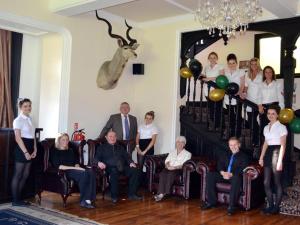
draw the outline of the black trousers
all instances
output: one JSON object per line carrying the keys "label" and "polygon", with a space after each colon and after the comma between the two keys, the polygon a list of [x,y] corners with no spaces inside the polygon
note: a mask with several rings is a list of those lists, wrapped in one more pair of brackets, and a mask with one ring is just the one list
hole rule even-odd
{"label": "black trousers", "polygon": [[108,167],[107,166],[106,171],[109,177],[110,189],[112,198],[116,198],[118,197],[119,189],[118,191],[119,182],[118,184],[119,178],[119,177],[121,174],[125,174],[128,178],[129,176],[128,192],[128,196],[131,196],[136,194],[139,184],[139,182],[140,172],[138,168],[135,168],[127,166],[128,167],[124,167],[124,171],[120,173],[116,167]]}
{"label": "black trousers", "polygon": [[233,207],[236,206],[240,192],[242,177],[241,175],[236,175],[231,178],[232,179],[227,180],[223,179],[222,175],[218,172],[208,172],[206,179],[206,188],[207,198],[207,202],[212,205],[216,205],[217,203],[216,183],[222,182],[231,184],[230,195],[229,207]]}
{"label": "black trousers", "polygon": [[170,194],[172,186],[175,180],[176,176],[182,172],[182,170],[169,170],[165,168],[166,169],[163,169],[159,175],[159,181],[158,194]]}
{"label": "black trousers", "polygon": [[66,175],[68,179],[72,179],[76,181],[79,187],[80,193],[80,202],[87,200],[89,200],[94,201],[96,198],[96,177],[94,171],[91,169],[87,169],[84,171],[72,169],[70,170],[66,170]]}

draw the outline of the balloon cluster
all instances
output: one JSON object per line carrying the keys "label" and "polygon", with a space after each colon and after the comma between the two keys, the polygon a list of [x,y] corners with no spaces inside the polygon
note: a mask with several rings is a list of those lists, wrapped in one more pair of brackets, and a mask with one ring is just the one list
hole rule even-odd
{"label": "balloon cluster", "polygon": [[189,67],[185,66],[180,69],[180,76],[184,78],[189,78],[193,76],[196,80],[198,78],[202,71],[202,64],[196,59],[191,59],[189,63]]}
{"label": "balloon cluster", "polygon": [[293,111],[293,110],[289,108],[286,108],[281,110],[279,116],[279,120],[280,122],[285,124],[289,124],[289,126],[292,132],[298,134],[300,133],[300,109]]}
{"label": "balloon cluster", "polygon": [[233,82],[229,83],[229,82],[228,78],[224,75],[220,75],[216,78],[216,82],[218,89],[213,89],[215,90],[210,91],[209,95],[209,99],[212,101],[216,102],[222,100],[225,94],[225,89],[228,95],[234,95],[238,93],[239,89],[239,85]]}

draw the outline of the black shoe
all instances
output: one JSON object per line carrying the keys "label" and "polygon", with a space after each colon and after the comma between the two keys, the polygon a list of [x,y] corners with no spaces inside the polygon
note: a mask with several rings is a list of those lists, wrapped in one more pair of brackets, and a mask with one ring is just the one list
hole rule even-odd
{"label": "black shoe", "polygon": [[92,204],[88,204],[86,201],[82,201],[80,204],[81,207],[90,209],[94,209],[95,208]]}
{"label": "black shoe", "polygon": [[25,207],[30,205],[30,203],[29,202],[19,201],[15,201],[17,202],[12,202],[12,206]]}
{"label": "black shoe", "polygon": [[142,197],[135,195],[131,195],[127,197],[129,198],[127,199],[132,200],[142,200]]}
{"label": "black shoe", "polygon": [[262,211],[264,214],[269,215],[272,213],[274,207],[272,206],[268,207],[265,207]]}
{"label": "black shoe", "polygon": [[214,208],[216,208],[216,205],[207,203],[206,203],[202,205],[201,208],[203,210],[208,210]]}
{"label": "black shoe", "polygon": [[277,206],[274,206],[271,210],[271,212],[269,213],[276,215],[274,214],[279,214],[280,210],[281,209]]}
{"label": "black shoe", "polygon": [[227,211],[227,215],[231,216],[232,215],[234,214],[235,210],[235,208],[233,207],[228,207]]}

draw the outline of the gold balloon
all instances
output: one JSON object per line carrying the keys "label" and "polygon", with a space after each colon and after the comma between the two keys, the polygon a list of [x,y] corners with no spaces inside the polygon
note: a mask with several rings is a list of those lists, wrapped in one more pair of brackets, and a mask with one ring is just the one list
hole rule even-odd
{"label": "gold balloon", "polygon": [[222,100],[225,94],[225,90],[221,89],[214,89],[210,91],[209,95],[209,99],[212,101],[216,102]]}
{"label": "gold balloon", "polygon": [[180,76],[184,78],[189,78],[193,76],[192,72],[191,71],[188,67],[184,67],[180,69]]}
{"label": "gold balloon", "polygon": [[294,112],[293,110],[289,108],[284,108],[286,109],[282,109],[280,112],[279,117],[279,121],[284,124],[290,123],[293,120],[294,116]]}

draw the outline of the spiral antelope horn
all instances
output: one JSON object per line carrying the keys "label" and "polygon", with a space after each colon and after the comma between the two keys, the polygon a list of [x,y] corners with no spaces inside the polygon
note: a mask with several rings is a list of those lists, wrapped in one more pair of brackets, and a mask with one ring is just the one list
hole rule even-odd
{"label": "spiral antelope horn", "polygon": [[127,28],[126,35],[127,39],[131,42],[129,44],[130,46],[137,42],[137,40],[132,38],[131,38],[129,33],[132,28],[132,26],[128,25],[127,21],[125,19],[125,23],[128,29]]}

